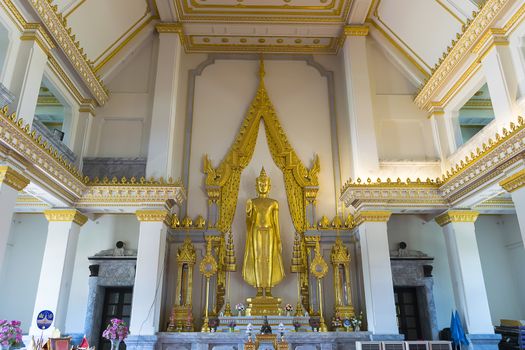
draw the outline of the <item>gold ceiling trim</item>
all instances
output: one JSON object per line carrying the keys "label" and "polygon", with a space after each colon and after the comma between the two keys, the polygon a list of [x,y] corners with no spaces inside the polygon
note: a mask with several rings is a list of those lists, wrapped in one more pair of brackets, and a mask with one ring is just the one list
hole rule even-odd
{"label": "gold ceiling trim", "polygon": [[[188,0],[182,0],[183,4],[187,9],[192,10],[192,8],[209,9],[214,9],[219,8],[223,9],[238,10],[250,9],[263,10],[271,10],[273,9],[293,11],[297,9],[300,10],[310,10],[314,11],[325,10],[334,10],[337,0],[332,0],[326,5],[294,5],[290,3],[282,5],[246,5],[246,4],[237,2],[235,5],[217,4],[200,4],[194,0],[189,0],[192,7],[188,7]],[[327,2],[327,0],[323,0],[325,1],[320,1],[320,3]],[[339,1],[341,5],[345,1],[340,1]]]}
{"label": "gold ceiling trim", "polygon": [[73,13],[82,5],[84,4],[86,0],[79,0],[73,7],[71,10],[67,11],[67,12],[64,16],[64,18],[67,18]]}
{"label": "gold ceiling trim", "polygon": [[[271,36],[259,36],[255,37],[235,35],[186,35],[184,40],[186,52],[191,52],[195,51],[202,52],[250,52],[254,53],[265,52],[294,53],[310,53],[315,52],[332,54],[337,52],[338,48],[338,38],[328,37],[293,37]],[[328,44],[314,44],[318,40],[329,40]],[[294,41],[294,45],[285,43],[286,38]],[[216,39],[221,38],[221,43],[211,42],[211,39]],[[248,41],[257,41],[251,44]],[[210,41],[206,43],[206,38]],[[282,43],[278,42],[282,39]],[[307,44],[304,42],[312,42]]]}
{"label": "gold ceiling trim", "polygon": [[66,88],[72,95],[79,104],[94,104],[97,102],[93,99],[88,99],[83,96],[75,85],[70,78],[62,68],[55,58],[51,56],[48,57],[48,62],[50,66],[52,71],[57,75]]}
{"label": "gold ceiling trim", "polygon": [[[473,48],[477,45],[479,41],[485,34],[500,13],[511,0],[487,0],[480,11],[473,13],[474,19],[468,20],[462,33],[458,35],[458,39],[452,41],[452,45],[447,48],[437,65],[432,71],[432,75],[425,83],[416,97],[415,100],[416,105],[421,108],[427,108],[434,94],[445,82],[450,80],[450,76],[454,73],[456,67],[467,57],[471,54]],[[518,19],[513,16],[513,21]]]}
{"label": "gold ceiling trim", "polygon": [[385,30],[372,19],[367,20],[367,22],[372,24],[386,39],[395,48],[410,62],[416,67],[416,69],[422,73],[424,77],[428,78],[430,75],[428,71],[423,67],[402,47],[394,40],[392,38]]}
{"label": "gold ceiling trim", "polygon": [[67,28],[67,24],[65,19],[58,11],[56,5],[52,5],[48,0],[31,0],[30,2],[34,9],[38,14],[43,23],[60,47],[74,68],[80,76],[94,97],[100,105],[104,105],[109,98],[108,92],[100,79],[96,74],[87,57],[80,45],[75,36],[71,34],[71,28]]}
{"label": "gold ceiling trim", "polygon": [[[111,52],[100,62],[94,68],[95,72],[97,72],[102,68],[112,59],[132,40],[146,27],[154,20],[159,18],[153,15],[148,18],[137,28],[127,37]],[[129,31],[128,31],[109,47],[112,48],[117,42],[123,38]],[[104,53],[105,53],[110,49],[108,48]],[[101,55],[97,60],[103,56]],[[130,30],[134,28],[132,27]]]}
{"label": "gold ceiling trim", "polygon": [[454,18],[459,22],[464,25],[465,23],[465,21],[463,20],[457,15],[448,7],[440,0],[435,0],[440,6]]}
{"label": "gold ceiling trim", "polygon": [[[149,13],[150,14],[151,14],[151,10],[146,0],[145,5],[146,3],[146,8],[144,14],[136,21],[121,35],[112,43],[97,56],[92,62],[96,63],[109,51],[120,41],[137,26],[143,21],[146,19],[146,22],[148,22],[152,20],[153,15],[150,16],[149,21],[147,18]],[[144,26],[144,22],[143,24],[139,26],[141,28],[145,27]]]}
{"label": "gold ceiling trim", "polygon": [[[243,10],[249,7],[240,5],[231,6],[229,10],[196,10],[188,6],[187,0],[173,0],[178,14],[179,20],[184,21],[220,21],[233,22],[237,21],[246,22],[303,22],[308,23],[331,22],[337,22],[344,23],[349,13],[352,2],[351,0],[341,0],[338,7],[331,9],[329,13],[313,12],[317,10],[306,6],[299,11],[293,10],[292,6],[288,4],[276,6],[275,8],[283,11],[272,11],[270,6],[262,5],[254,11],[250,10]],[[244,11],[235,11],[235,9],[240,9]]]}
{"label": "gold ceiling trim", "polygon": [[383,20],[379,14],[379,7],[381,3],[381,0],[378,0],[377,6],[375,8],[373,13],[375,17],[393,36],[411,52],[414,56],[430,70],[431,69],[430,65],[417,54],[405,41],[403,41],[401,37],[391,28]]}
{"label": "gold ceiling trim", "polygon": [[62,106],[62,105],[58,99],[54,96],[38,96],[37,102],[37,106]]}
{"label": "gold ceiling trim", "polygon": [[264,65],[261,58],[259,77],[260,76],[259,86],[234,142],[226,156],[222,160],[218,167],[214,168],[206,155],[204,159],[204,171],[206,175],[206,184],[207,188],[219,189],[220,195],[218,202],[219,209],[218,228],[220,232],[229,232],[237,204],[241,173],[250,162],[254,151],[261,120],[264,124],[268,146],[273,160],[283,174],[290,213],[296,232],[304,232],[307,228],[308,224],[306,219],[307,193],[309,189],[319,187],[318,174],[320,170],[319,158],[316,156],[311,170],[305,167],[289,142],[277,116],[264,84]]}

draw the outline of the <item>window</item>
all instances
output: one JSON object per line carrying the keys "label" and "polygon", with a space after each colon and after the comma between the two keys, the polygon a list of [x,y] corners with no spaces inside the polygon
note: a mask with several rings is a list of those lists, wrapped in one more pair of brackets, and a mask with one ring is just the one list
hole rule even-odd
{"label": "window", "polygon": [[459,125],[463,144],[467,142],[475,135],[494,119],[494,112],[492,106],[490,95],[487,84],[484,84],[463,106],[459,111]]}

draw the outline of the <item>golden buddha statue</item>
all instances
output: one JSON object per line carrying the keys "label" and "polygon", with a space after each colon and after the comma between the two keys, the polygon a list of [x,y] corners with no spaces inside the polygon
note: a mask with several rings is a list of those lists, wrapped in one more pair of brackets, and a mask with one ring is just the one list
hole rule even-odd
{"label": "golden buddha statue", "polygon": [[271,298],[271,288],[281,282],[284,277],[284,271],[282,259],[282,244],[280,235],[279,218],[279,206],[277,201],[267,197],[271,187],[270,180],[263,167],[260,174],[256,181],[257,198],[249,199],[246,205],[246,218],[247,232],[243,266],[242,271],[242,276],[247,283],[257,288],[257,294],[256,299],[262,297]]}

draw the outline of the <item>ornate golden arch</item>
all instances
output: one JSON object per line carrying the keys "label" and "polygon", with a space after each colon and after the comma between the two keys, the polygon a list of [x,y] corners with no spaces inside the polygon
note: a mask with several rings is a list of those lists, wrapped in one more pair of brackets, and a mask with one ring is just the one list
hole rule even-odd
{"label": "ornate golden arch", "polygon": [[316,154],[311,170],[305,167],[290,144],[276,114],[264,84],[264,64],[261,58],[259,74],[259,84],[256,95],[251,104],[233,144],[228,153],[217,168],[213,167],[207,155],[204,159],[204,171],[206,175],[206,186],[210,197],[214,197],[218,205],[219,215],[217,222],[217,229],[223,233],[230,230],[237,203],[241,173],[251,160],[255,147],[261,118],[263,120],[267,137],[267,143],[273,160],[283,174],[289,208],[295,230],[301,233],[307,229],[306,211],[307,203],[315,201],[318,187],[318,174],[320,170],[319,158]]}

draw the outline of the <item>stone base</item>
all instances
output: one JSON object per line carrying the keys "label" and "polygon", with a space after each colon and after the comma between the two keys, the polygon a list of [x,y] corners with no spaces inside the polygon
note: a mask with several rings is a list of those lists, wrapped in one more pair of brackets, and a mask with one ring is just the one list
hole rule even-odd
{"label": "stone base", "polygon": [[246,311],[247,315],[255,316],[262,315],[278,315],[282,314],[281,299],[279,298],[263,296],[255,296],[257,297],[247,299],[248,307]]}
{"label": "stone base", "polygon": [[[239,350],[243,349],[247,338],[246,333],[202,333],[194,332],[192,333],[158,333],[158,342],[156,350]],[[368,332],[330,332],[323,333],[311,332],[305,333],[285,332],[284,339],[288,344],[290,349],[315,350],[355,350],[355,341],[371,341],[371,334]],[[148,342],[144,342],[144,347],[135,346],[136,342],[131,346],[129,340],[131,336],[126,339],[127,350],[152,350]],[[141,339],[146,337],[137,337]]]}
{"label": "stone base", "polygon": [[498,345],[501,340],[501,334],[468,334],[467,337],[471,342],[474,349],[477,350],[498,350]]}

